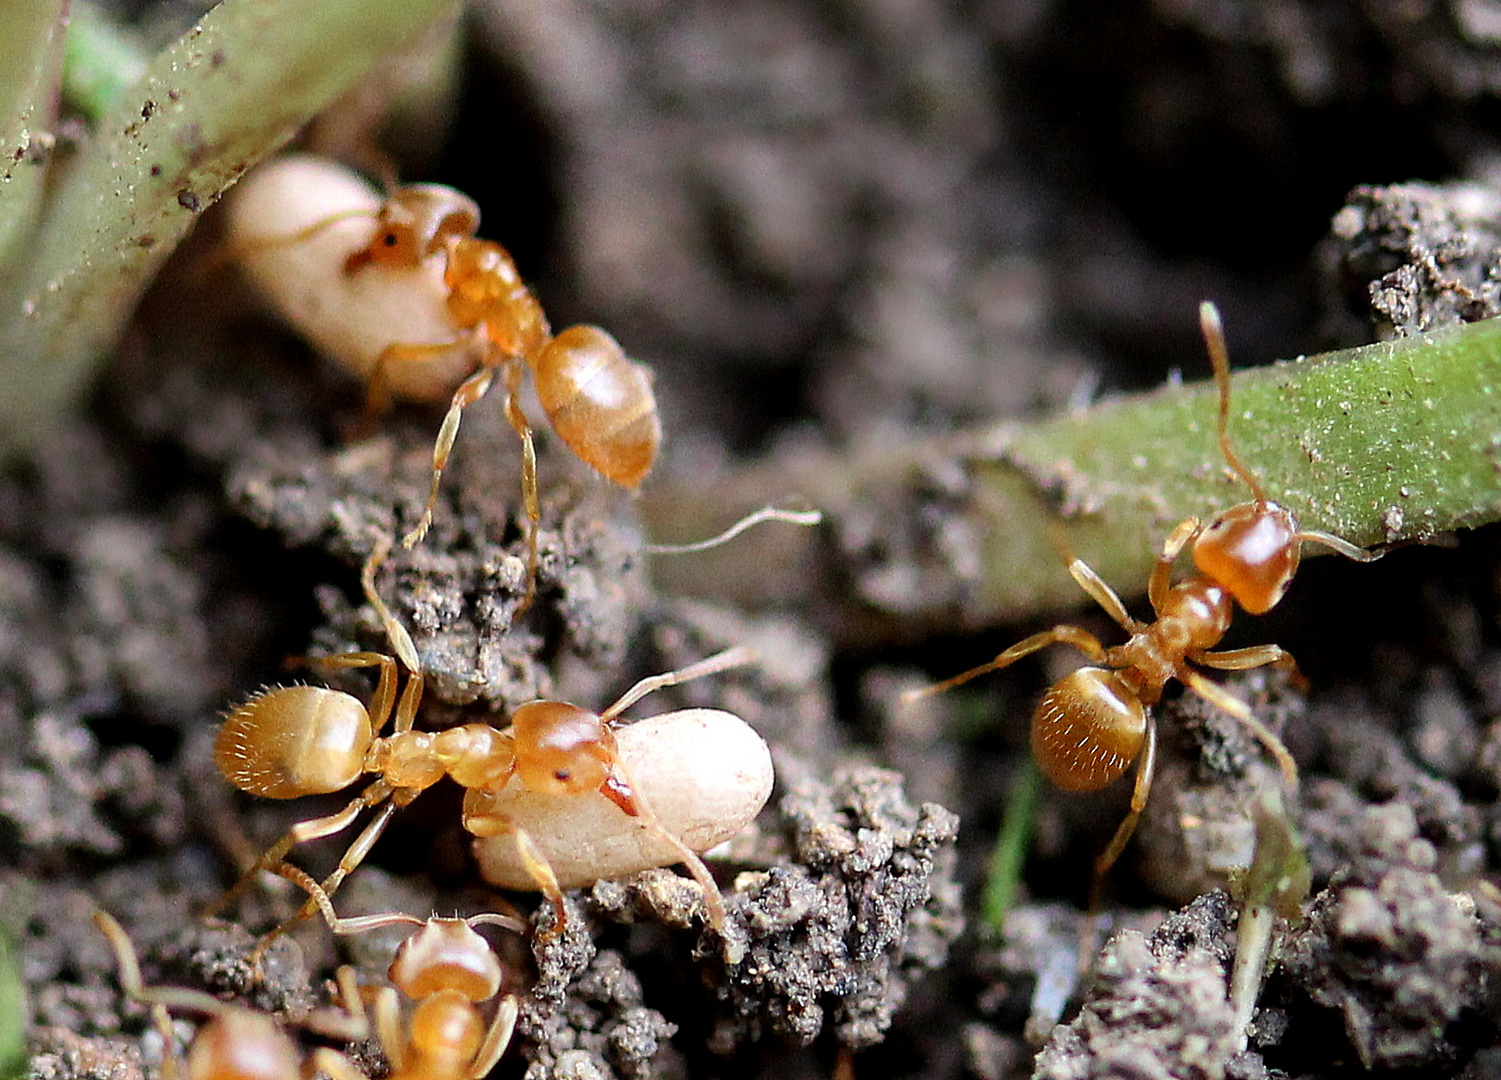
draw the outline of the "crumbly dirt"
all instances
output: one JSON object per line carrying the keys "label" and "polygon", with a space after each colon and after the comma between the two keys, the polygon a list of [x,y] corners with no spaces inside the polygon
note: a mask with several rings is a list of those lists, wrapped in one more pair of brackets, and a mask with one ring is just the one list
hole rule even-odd
{"label": "crumbly dirt", "polygon": [[[670,867],[571,893],[559,935],[485,931],[514,976],[522,1014],[502,1075],[636,1080],[706,1076],[883,1078],[1492,1076],[1501,1063],[1501,546],[1494,528],[1367,566],[1311,560],[1276,613],[1235,629],[1231,647],[1276,640],[1299,658],[1309,687],[1260,671],[1224,679],[1291,748],[1303,778],[1286,814],[1305,845],[1312,885],[1298,917],[1280,920],[1246,1044],[1227,996],[1254,805],[1278,776],[1254,738],[1190,695],[1160,705],[1161,761],[1137,838],[1112,873],[1105,917],[1085,914],[1091,864],[1125,812],[1125,781],[1097,795],[1039,794],[1003,940],[981,925],[992,841],[1027,761],[1026,718],[1041,687],[1070,661],[1053,652],[953,694],[902,708],[900,694],[988,658],[1038,625],[931,634],[962,597],[982,542],[954,513],[970,481],[955,461],[919,461],[888,504],[849,506],[816,543],[818,589],[743,588],[771,569],[726,547],[717,601],[672,594],[646,540],[683,523],[645,517],[652,485],[708,493],[755,465],[794,474],[801,453],[868,455],[977,422],[1041,415],[1198,366],[1197,301],[1218,300],[1241,364],[1501,315],[1501,50],[1487,4],[1287,0],[930,2],[497,0],[477,5],[447,148],[403,176],[453,183],[475,196],[558,326],[598,321],[652,368],[667,441],[644,501],[610,486],[573,458],[537,419],[542,513],[538,600],[524,614],[520,449],[493,396],[467,412],[427,542],[391,553],[377,587],[415,642],[427,681],[420,727],[495,720],[538,694],[603,706],[639,678],[749,643],[759,663],[656,694],[632,714],[694,705],[731,709],[772,743],[779,783],[759,821],[712,860],[743,959],[730,964],[694,881]],[[399,536],[426,500],[436,411],[406,406],[366,426],[359,387],[261,310],[213,252],[212,217],[197,245],[168,266],[87,407],[0,476],[0,931],[17,942],[29,1007],[30,1075],[41,1080],[155,1077],[164,1048],[143,1007],[121,996],[114,958],[90,920],[97,905],[125,924],[152,985],[196,988],[281,1017],[304,1048],[337,1044],[373,1077],[387,1066],[376,1041],[347,1044],[328,1019],[328,981],[342,962],[379,983],[402,929],[336,937],[312,919],[249,968],[249,945],[301,902],[287,882],[262,882],[216,923],[197,916],[290,823],[337,809],[339,798],[276,803],[231,792],[211,763],[212,732],[222,712],[266,684],[312,679],[368,696],[369,671],[311,672],[294,658],[387,646],[357,574],[377,535]],[[451,784],[410,805],[335,898],[340,914],[513,911],[545,932],[552,909],[477,881]],[[299,865],[326,872],[343,848],[337,838],[297,850]],[[1088,977],[1077,971],[1081,940],[1101,942]],[[180,1009],[173,1033],[188,1040],[201,1017]],[[1108,637],[1111,626],[1091,611],[1067,616]],[[182,4],[142,13],[155,34]]]}

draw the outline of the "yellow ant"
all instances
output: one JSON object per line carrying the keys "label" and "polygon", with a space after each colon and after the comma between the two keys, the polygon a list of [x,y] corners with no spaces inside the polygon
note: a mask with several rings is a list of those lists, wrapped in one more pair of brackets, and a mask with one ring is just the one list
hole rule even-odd
{"label": "yellow ant", "polygon": [[[1329,533],[1300,529],[1294,513],[1267,498],[1258,478],[1236,455],[1228,435],[1230,392],[1229,359],[1218,309],[1207,301],[1200,306],[1200,321],[1218,387],[1218,442],[1228,467],[1250,488],[1252,500],[1232,506],[1202,525],[1196,517],[1185,518],[1167,537],[1148,582],[1148,598],[1156,619],[1145,623],[1130,616],[1117,594],[1083,560],[1072,558],[1068,569],[1075,580],[1130,637],[1126,643],[1108,648],[1086,629],[1064,623],[1026,638],[979,667],[903,696],[906,702],[947,690],[1054,644],[1072,645],[1092,662],[1064,676],[1044,693],[1031,718],[1031,747],[1039,769],[1052,783],[1069,792],[1102,790],[1138,763],[1129,811],[1095,864],[1091,906],[1098,907],[1106,874],[1123,851],[1148,800],[1156,761],[1157,731],[1150,710],[1173,679],[1243,724],[1274,758],[1290,791],[1297,786],[1297,766],[1280,739],[1252,714],[1248,706],[1190,665],[1230,671],[1270,666],[1299,675],[1293,656],[1274,644],[1214,652],[1232,622],[1235,602],[1252,615],[1265,613],[1280,601],[1298,568],[1302,542],[1319,543],[1355,561],[1368,562],[1380,557]],[[1172,584],[1172,566],[1190,542],[1198,575]]]}
{"label": "yellow ant", "polygon": [[[376,224],[366,240],[344,253],[338,275],[308,270],[302,296],[289,300],[280,279],[292,276],[273,262],[256,275],[302,329],[321,330],[341,361],[367,377],[367,410],[382,410],[394,394],[420,401],[451,401],[435,443],[429,496],[418,524],[402,540],[408,549],[420,542],[432,522],[442,475],[455,442],[463,410],[481,399],[499,378],[505,389],[504,415],[523,443],[522,494],[527,520],[527,587],[518,609],[526,611],[535,597],[540,513],[533,430],[519,400],[524,370],[530,370],[541,405],[562,441],[583,461],[607,479],[627,489],[636,490],[654,464],[662,433],[648,369],[629,360],[616,340],[600,327],[579,324],[554,335],[540,306],[502,245],[474,236],[480,220],[477,203],[456,189],[430,183],[396,187],[375,210],[366,205],[374,194],[338,164],[296,154],[273,163],[246,182],[234,223],[242,260],[286,260],[276,253],[356,218],[373,216]],[[289,214],[287,203],[332,188],[332,206],[354,204],[356,208],[332,210],[309,225],[288,233],[267,234],[267,222]],[[390,289],[375,293],[375,307],[337,294],[368,274],[390,274]],[[441,282],[420,273],[434,259],[441,264]],[[417,338],[400,339],[408,323],[423,327]],[[461,383],[453,390],[457,349]]]}
{"label": "yellow ant", "polygon": [[[554,904],[557,930],[564,925],[563,893],[548,861],[525,827],[499,808],[496,797],[515,777],[526,790],[576,799],[601,795],[663,844],[702,886],[711,924],[724,936],[726,919],[720,892],[699,854],[662,826],[629,775],[618,751],[612,720],[648,693],[752,662],[754,650],[735,647],[679,670],[642,679],[599,714],[559,701],[534,701],[519,706],[504,729],[476,722],[433,733],[413,728],[424,685],[415,648],[375,589],[375,575],[390,547],[383,537],[364,567],[361,580],[366,597],[381,617],[396,657],[368,651],[336,655],[316,661],[333,668],[378,667],[380,675],[369,708],[352,695],[316,685],[272,688],[254,696],[229,714],[216,739],[215,763],[227,780],[248,793],[280,800],[336,792],[372,772],[378,776],[340,811],[293,825],[206,914],[212,915],[236,899],[263,870],[286,873],[285,857],[296,844],[341,833],[366,810],[380,807],[319,888],[329,896],[364,859],[395,813],[446,775],[466,789],[464,826],[478,837],[510,836],[532,882]],[[264,938],[258,951],[313,909],[313,899]],[[769,761],[766,757],[767,780],[748,816],[753,816],[769,793]],[[400,667],[409,673],[398,695]]]}

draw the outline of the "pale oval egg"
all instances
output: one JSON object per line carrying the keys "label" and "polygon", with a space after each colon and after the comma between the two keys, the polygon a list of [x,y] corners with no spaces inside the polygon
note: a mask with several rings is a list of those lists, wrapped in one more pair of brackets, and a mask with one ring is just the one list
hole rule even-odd
{"label": "pale oval egg", "polygon": [[[661,827],[696,852],[703,852],[735,836],[753,820],[769,797],[775,775],[766,742],[742,719],[718,709],[689,709],[653,717],[616,729],[619,754],[627,772]],[[490,806],[526,831],[548,861],[562,888],[573,888],[682,862],[680,854],[645,820],[629,816],[602,794],[548,795],[526,790],[515,776]],[[525,868],[510,835],[476,838],[473,847],[484,879],[506,888],[535,891],[537,884]]]}
{"label": "pale oval egg", "polygon": [[383,196],[354,172],[331,160],[294,153],[271,160],[242,179],[227,199],[229,242],[236,257],[258,290],[278,313],[316,348],[355,375],[368,379],[387,347],[436,345],[458,341],[454,346],[385,363],[383,374],[387,391],[397,398],[433,402],[445,400],[463,379],[478,367],[481,350],[472,332],[459,329],[448,314],[443,276],[446,254],[438,251],[413,268],[366,265],[351,274],[344,268],[349,255],[369,244]]}

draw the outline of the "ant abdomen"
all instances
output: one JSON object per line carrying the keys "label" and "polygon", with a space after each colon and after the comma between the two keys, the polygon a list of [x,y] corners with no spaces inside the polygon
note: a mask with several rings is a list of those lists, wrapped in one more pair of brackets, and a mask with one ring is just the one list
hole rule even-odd
{"label": "ant abdomen", "polygon": [[1147,715],[1141,700],[1117,671],[1095,667],[1082,667],[1065,676],[1045,692],[1034,714],[1031,731],[1031,745],[1038,768],[1053,784],[1066,791],[1095,791],[1119,778],[1139,755],[1146,737]]}
{"label": "ant abdomen", "polygon": [[531,361],[538,397],[558,434],[576,455],[611,481],[628,488],[636,488],[652,468],[662,435],[650,379],[642,366],[629,360],[616,340],[599,326],[576,325],[561,332]]}
{"label": "ant abdomen", "polygon": [[351,695],[322,687],[296,686],[272,689],[249,699],[229,714],[216,737],[214,760],[221,773],[239,789],[264,797],[282,799],[335,792],[349,786],[364,773],[364,757],[374,738],[371,719],[365,706]]}

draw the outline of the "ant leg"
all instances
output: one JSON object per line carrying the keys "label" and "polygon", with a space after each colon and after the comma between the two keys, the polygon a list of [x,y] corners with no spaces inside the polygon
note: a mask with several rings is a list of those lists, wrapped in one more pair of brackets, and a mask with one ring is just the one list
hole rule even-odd
{"label": "ant leg", "polygon": [[1074,579],[1114,621],[1129,633],[1134,633],[1141,629],[1141,624],[1129,615],[1119,597],[1109,585],[1083,561],[1077,558],[1070,559],[1068,570]]}
{"label": "ant leg", "polygon": [[391,796],[393,788],[383,779],[377,779],[341,810],[328,816],[297,823],[256,861],[227,892],[214,902],[204,914],[204,918],[210,918],[228,906],[248,889],[262,870],[271,870],[283,861],[293,847],[305,841],[333,835],[348,827],[363,810],[378,804]]}
{"label": "ant leg", "polygon": [[327,1076],[333,1080],[369,1080],[367,1074],[362,1071],[343,1053],[328,1047],[321,1047],[314,1050],[309,1059],[310,1073],[317,1073]]}
{"label": "ant leg", "polygon": [[518,1014],[518,1004],[514,995],[506,995],[501,1001],[471,1066],[466,1075],[466,1080],[480,1080],[491,1072],[504,1054],[512,1039]]}
{"label": "ant leg", "polygon": [[362,589],[366,598],[378,615],[393,651],[413,676],[420,677],[421,663],[409,634],[401,623],[397,620],[380,595],[376,585],[377,574],[389,553],[392,543],[384,532],[376,531],[372,549],[362,569],[361,578]]}
{"label": "ant leg", "polygon": [[1293,656],[1275,643],[1239,649],[1190,653],[1188,658],[1195,662],[1219,670],[1245,670],[1263,666],[1270,666],[1288,673],[1289,679],[1296,688],[1307,690],[1308,684]]}
{"label": "ant leg", "polygon": [[1105,881],[1109,871],[1122,853],[1133,834],[1141,814],[1147,804],[1154,775],[1157,744],[1156,722],[1148,713],[1145,743],[1138,763],[1129,810],[1107,847],[1096,860],[1091,890],[1090,913],[1098,912],[1102,906]]}
{"label": "ant leg", "polygon": [[[428,499],[418,524],[401,541],[408,551],[421,542],[431,524],[438,496],[442,474],[446,467],[457,435],[463,410],[481,399],[493,384],[494,368],[485,366],[464,381],[454,393],[434,446],[433,459],[433,471]],[[392,346],[386,351],[403,347]]]}
{"label": "ant leg", "polygon": [[1294,542],[1303,541],[1320,544],[1349,559],[1359,562],[1372,562],[1384,557],[1385,551],[1369,551],[1359,547],[1333,534],[1315,530],[1302,530],[1293,537]]}
{"label": "ant leg", "polygon": [[463,823],[465,829],[477,838],[508,835],[512,838],[523,866],[537,887],[552,904],[556,915],[555,926],[545,935],[550,938],[562,932],[566,926],[566,911],[563,891],[547,858],[527,832],[507,816],[479,808],[483,796],[494,794],[471,788],[466,795]]}
{"label": "ant leg", "polygon": [[904,693],[900,702],[907,704],[924,697],[944,692],[982,674],[1002,669],[1024,657],[1054,644],[1069,644],[1080,650],[1093,662],[1103,662],[1106,650],[1094,635],[1079,627],[1063,624],[1024,639],[1004,651],[991,661],[933,685]]}
{"label": "ant leg", "polygon": [[391,715],[396,701],[397,667],[394,659],[383,654],[371,652],[352,652],[312,658],[309,662],[318,666],[333,669],[380,667],[376,690],[372,696],[368,711],[371,718],[372,732],[378,735]]}
{"label": "ant leg", "polygon": [[1280,739],[1251,713],[1249,706],[1217,684],[1185,665],[1180,666],[1175,676],[1187,687],[1203,699],[1241,722],[1275,759],[1289,790],[1295,790],[1298,783],[1297,765]]}
{"label": "ant leg", "polygon": [[532,428],[520,404],[522,369],[520,364],[512,360],[505,365],[504,376],[506,395],[504,410],[507,420],[521,439],[523,452],[522,490],[524,507],[528,521],[528,554],[526,591],[517,608],[517,615],[529,609],[535,596],[538,564],[538,533],[540,522],[540,505],[537,477],[537,464]]}
{"label": "ant leg", "polygon": [[1196,517],[1189,517],[1179,524],[1166,539],[1149,579],[1148,588],[1148,597],[1154,611],[1160,618],[1171,584],[1171,574],[1172,566],[1185,546],[1199,532],[1200,522]]}
{"label": "ant leg", "polygon": [[759,657],[757,651],[747,646],[740,646],[726,650],[678,670],[645,678],[639,681],[615,702],[600,714],[601,720],[608,722],[643,697],[652,692],[756,661]]}

